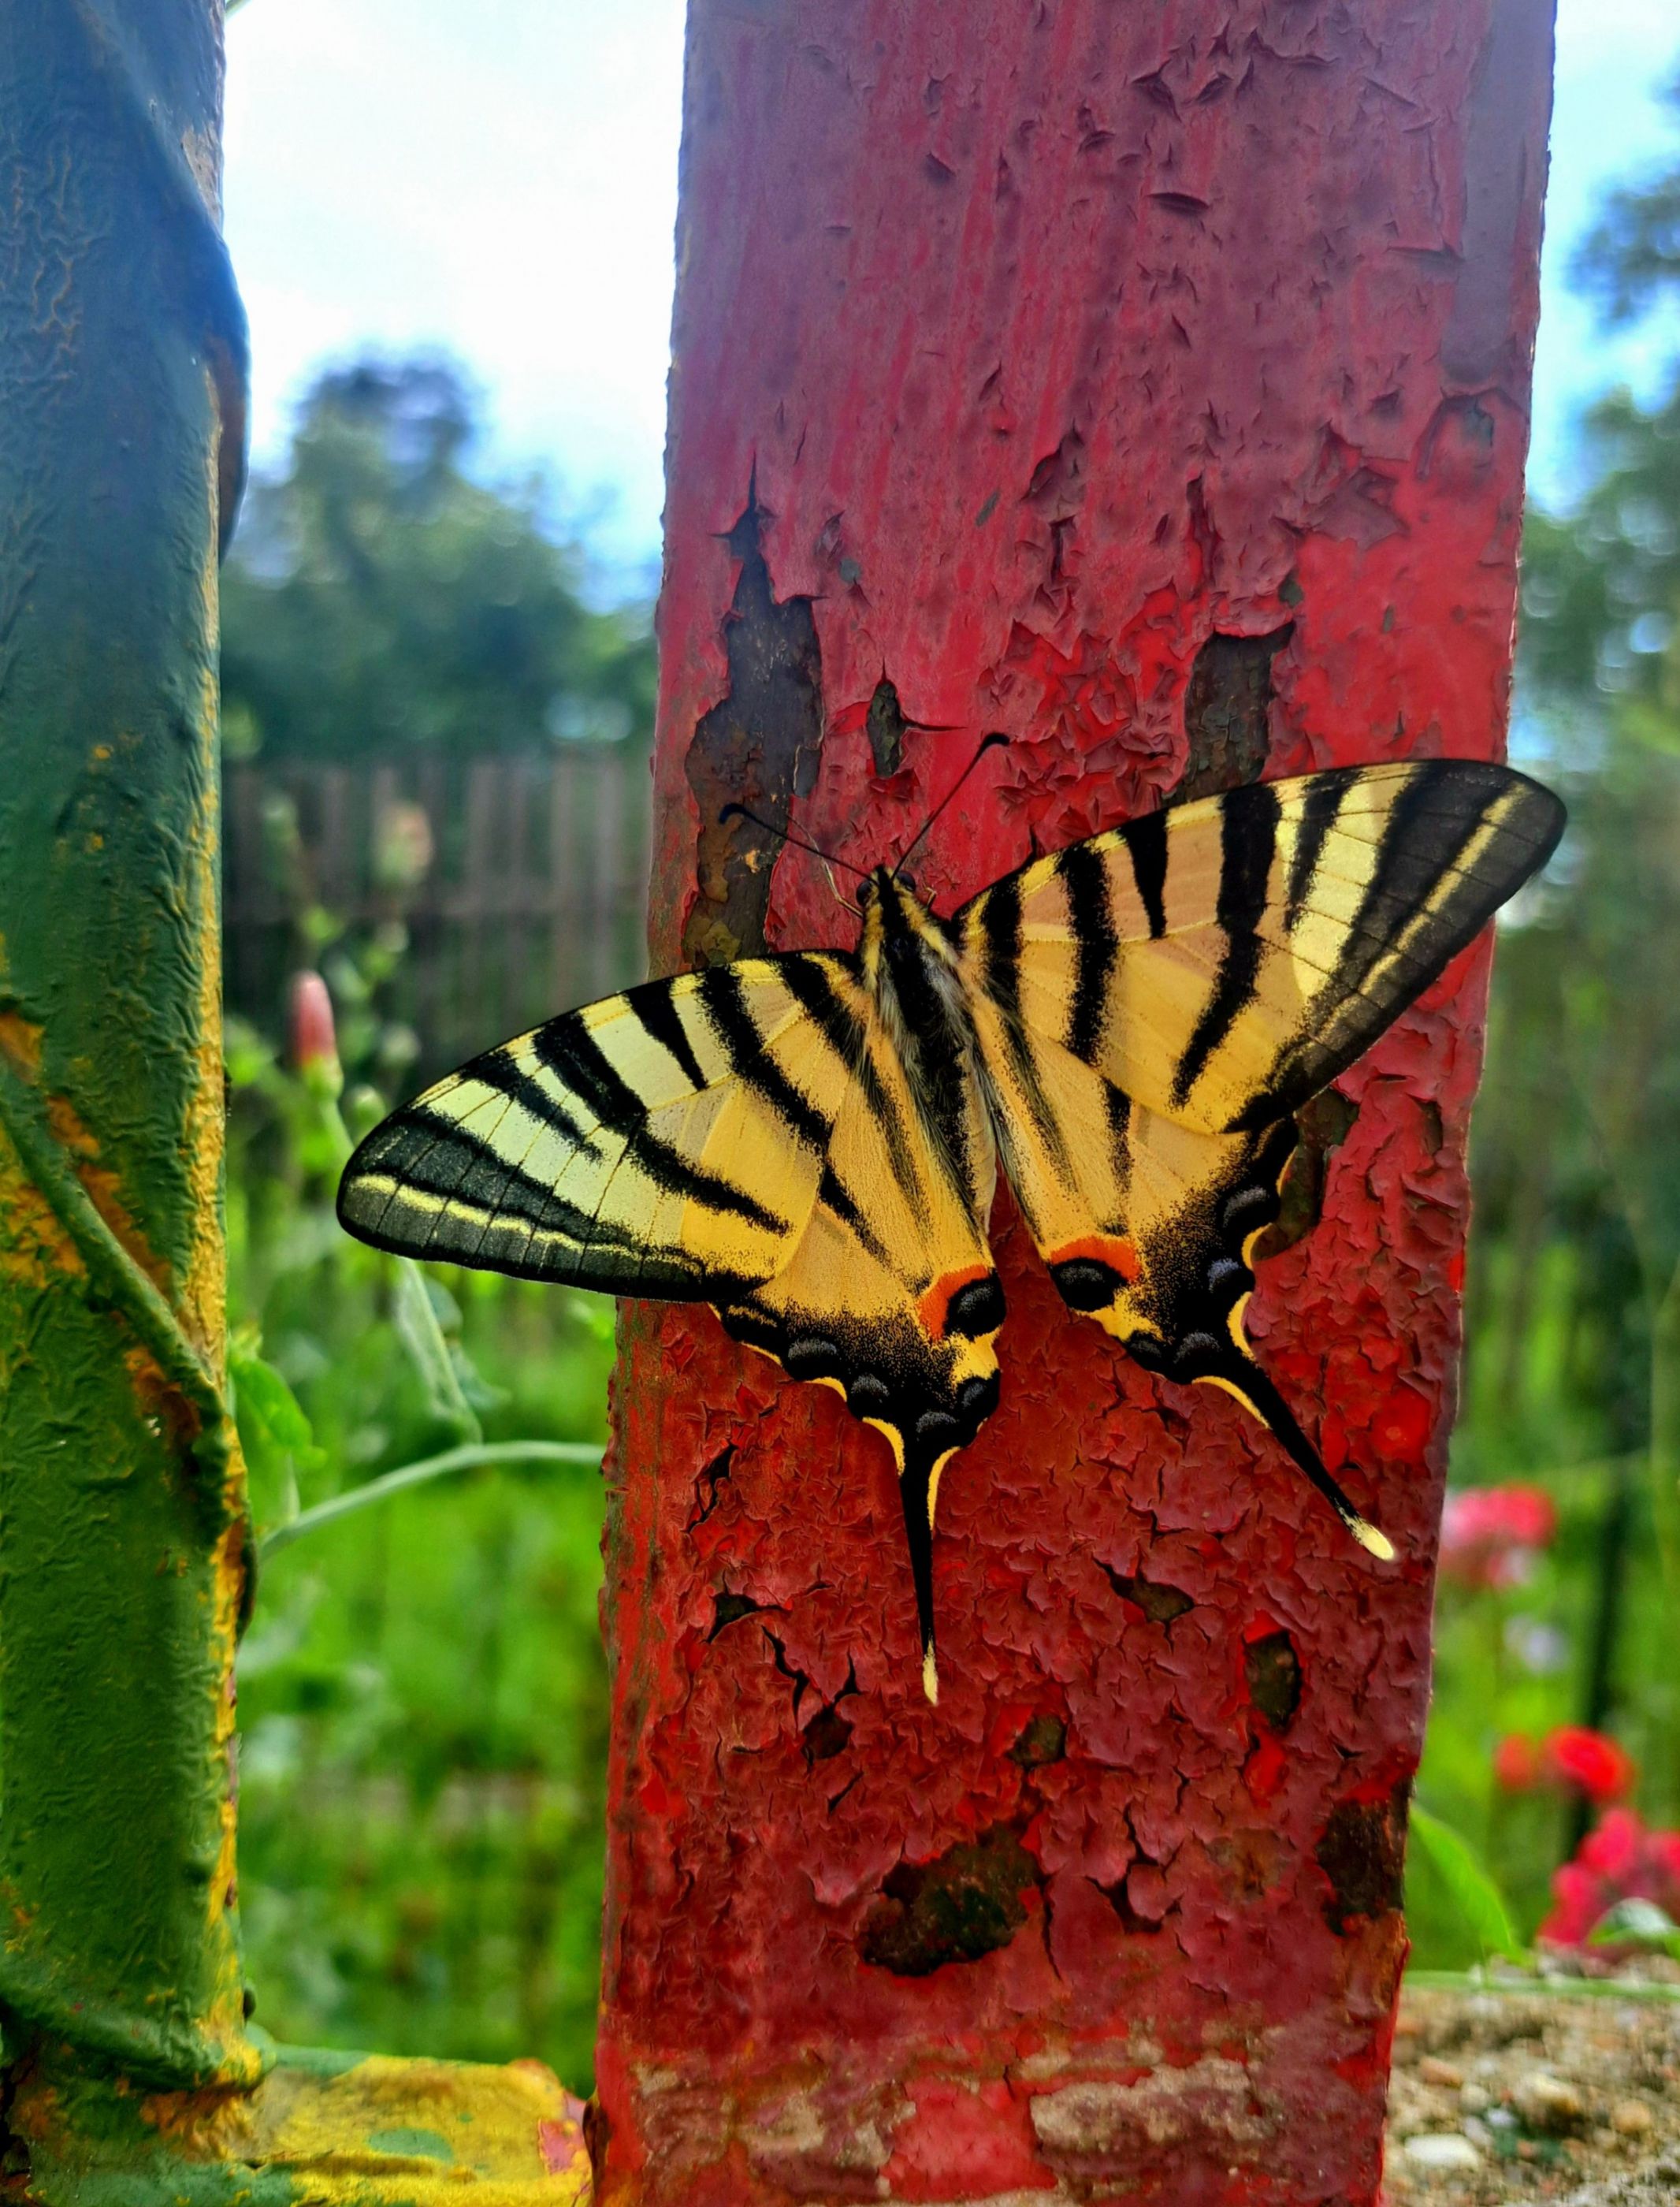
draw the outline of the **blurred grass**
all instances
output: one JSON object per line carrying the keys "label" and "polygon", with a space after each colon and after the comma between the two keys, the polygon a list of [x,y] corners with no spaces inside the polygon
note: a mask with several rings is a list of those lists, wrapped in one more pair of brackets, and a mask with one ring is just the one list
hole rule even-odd
{"label": "blurred grass", "polygon": [[[607,1688],[597,1618],[602,1484],[595,1468],[548,1463],[490,1466],[457,1474],[323,1528],[268,1560],[241,1660],[241,1920],[260,2022],[287,2042],[499,2060],[537,2054],[580,2090],[590,2084],[601,1903]],[[329,1204],[341,1144],[330,1082],[287,1074],[255,1036],[236,1032],[229,1198],[231,1301],[242,1369],[275,1375],[238,1389],[260,1528],[460,1439],[404,1324],[396,1265],[342,1235]],[[487,1439],[601,1443],[613,1343],[610,1304],[488,1275],[450,1271],[426,1277],[457,1382]],[[296,1401],[307,1425],[275,1415],[274,1391]]]}

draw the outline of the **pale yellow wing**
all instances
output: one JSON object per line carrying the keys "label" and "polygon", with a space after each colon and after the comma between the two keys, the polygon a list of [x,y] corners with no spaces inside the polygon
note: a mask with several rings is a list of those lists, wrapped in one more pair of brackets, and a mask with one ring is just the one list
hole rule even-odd
{"label": "pale yellow wing", "polygon": [[1027,866],[975,900],[957,919],[976,980],[1031,1031],[1058,1041],[1139,1104],[1206,1132],[1231,1131],[1276,1121],[1336,1078],[1433,978],[1552,851],[1563,822],[1559,801],[1523,775],[1503,766],[1462,761],[1420,761],[1338,770],[1251,787],[1158,812]]}
{"label": "pale yellow wing", "polygon": [[849,957],[824,952],[747,961],[643,985],[561,1018],[480,1057],[387,1119],[355,1152],[340,1186],[339,1217],[360,1238],[393,1251],[630,1295],[708,1301],[735,1337],[777,1358],[793,1376],[834,1385],[854,1414],[888,1435],[900,1477],[929,1692],[934,1691],[931,1540],[938,1476],[946,1457],[972,1438],[998,1398],[995,1337],[1004,1308],[985,1234],[995,1174],[989,1120],[971,1080],[954,1120],[933,1119]]}
{"label": "pale yellow wing", "polygon": [[954,922],[1002,1161],[1023,1213],[1065,1301],[1097,1319],[1151,1370],[1226,1388],[1266,1422],[1363,1545],[1382,1556],[1392,1550],[1343,1496],[1249,1349],[1243,1328],[1254,1241],[1277,1213],[1276,1182],[1294,1145],[1288,1115],[1354,1061],[1551,852],[1563,818],[1556,798],[1508,769],[1432,761],[1340,771],[1251,788],[1161,813],[1033,864],[978,897]]}
{"label": "pale yellow wing", "polygon": [[714,1301],[770,1278],[789,1259],[811,1215],[836,1115],[851,1079],[845,1044],[807,1007],[845,976],[846,960],[817,956],[751,960],[645,984],[563,1016],[475,1060],[383,1122],[356,1151],[340,1184],[340,1220],[363,1240],[409,1254],[634,1295]]}

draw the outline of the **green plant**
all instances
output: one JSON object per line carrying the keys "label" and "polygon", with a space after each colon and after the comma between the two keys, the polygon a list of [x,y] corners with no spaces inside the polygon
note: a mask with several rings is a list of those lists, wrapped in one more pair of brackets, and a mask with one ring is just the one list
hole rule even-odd
{"label": "green plant", "polygon": [[[241,1655],[242,1914],[248,1963],[267,2028],[290,2041],[500,2058],[539,2054],[580,2087],[589,2078],[600,1907],[600,1794],[606,1747],[604,1684],[596,1621],[601,1438],[611,1314],[590,1300],[481,1274],[421,1270],[350,1243],[332,1214],[335,1178],[349,1147],[337,1056],[296,1012],[290,1058],[248,1029],[230,1036],[230,1201],[233,1389],[263,1558],[255,1614]],[[345,1104],[362,1124],[384,1108],[362,1074],[388,1049],[371,986],[350,983]]]}

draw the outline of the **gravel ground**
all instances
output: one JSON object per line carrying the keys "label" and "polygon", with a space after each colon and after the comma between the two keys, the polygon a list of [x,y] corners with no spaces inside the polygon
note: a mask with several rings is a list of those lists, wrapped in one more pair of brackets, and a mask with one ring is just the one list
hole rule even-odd
{"label": "gravel ground", "polygon": [[1514,2207],[1534,2199],[1570,2207],[1680,2207],[1680,2006],[1581,1995],[1475,1995],[1419,1989],[1406,1993],[1396,2043],[1388,2134],[1386,2198],[1392,2207]]}

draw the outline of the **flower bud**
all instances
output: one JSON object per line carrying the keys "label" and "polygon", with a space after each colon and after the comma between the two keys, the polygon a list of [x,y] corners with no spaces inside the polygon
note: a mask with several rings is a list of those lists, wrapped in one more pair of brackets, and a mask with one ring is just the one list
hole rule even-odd
{"label": "flower bud", "polygon": [[318,1083],[335,1097],[342,1086],[332,999],[326,982],[319,972],[306,971],[294,975],[290,986],[288,1027],[288,1054],[293,1069],[314,1085]]}

